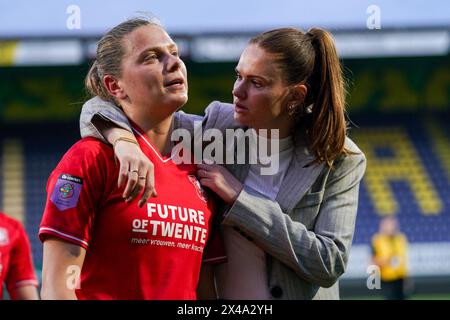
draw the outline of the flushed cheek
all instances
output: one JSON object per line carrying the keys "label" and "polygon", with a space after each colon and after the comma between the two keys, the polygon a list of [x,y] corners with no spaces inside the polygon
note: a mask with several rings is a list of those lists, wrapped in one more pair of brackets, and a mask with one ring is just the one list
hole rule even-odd
{"label": "flushed cheek", "polygon": [[273,101],[265,95],[259,94],[255,95],[249,96],[248,101],[248,106],[250,110],[259,111],[267,110],[272,105]]}

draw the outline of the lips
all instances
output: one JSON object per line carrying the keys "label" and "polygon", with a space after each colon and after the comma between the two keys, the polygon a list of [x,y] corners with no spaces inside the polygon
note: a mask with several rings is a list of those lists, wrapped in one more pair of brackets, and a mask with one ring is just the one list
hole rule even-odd
{"label": "lips", "polygon": [[182,78],[176,78],[169,80],[164,83],[164,87],[174,87],[183,86],[184,84],[184,79]]}
{"label": "lips", "polygon": [[239,113],[239,112],[243,112],[248,110],[248,108],[247,108],[238,102],[236,102],[235,105],[235,111]]}

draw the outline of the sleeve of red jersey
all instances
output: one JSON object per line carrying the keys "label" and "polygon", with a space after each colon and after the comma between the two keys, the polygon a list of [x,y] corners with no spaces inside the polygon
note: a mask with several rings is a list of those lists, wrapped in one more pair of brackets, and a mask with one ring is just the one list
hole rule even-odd
{"label": "sleeve of red jersey", "polygon": [[103,193],[106,188],[106,177],[105,172],[109,171],[107,157],[112,155],[105,154],[104,150],[106,146],[92,138],[88,138],[80,141],[67,152],[50,176],[47,185],[47,200],[39,231],[39,237],[42,242],[50,235],[88,249],[95,213],[101,204]]}
{"label": "sleeve of red jersey", "polygon": [[31,285],[32,286],[38,286],[38,282],[34,270],[31,253],[29,240],[23,227],[19,224],[17,224],[17,236],[13,244],[11,254],[10,267],[7,275],[5,281],[8,291],[10,295],[19,287]]}

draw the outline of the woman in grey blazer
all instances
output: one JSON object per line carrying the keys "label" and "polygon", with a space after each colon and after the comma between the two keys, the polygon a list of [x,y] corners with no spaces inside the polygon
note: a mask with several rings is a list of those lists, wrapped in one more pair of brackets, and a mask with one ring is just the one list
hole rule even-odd
{"label": "woman in grey blazer", "polygon": [[[177,112],[173,126],[194,132],[194,121],[201,120],[203,131],[214,127],[224,133],[226,129],[253,128],[261,140],[261,129],[278,129],[280,150],[274,155],[279,157],[279,169],[274,175],[265,177],[258,174],[258,164],[200,165],[198,172],[201,184],[208,187],[224,200],[225,206],[220,212],[222,229],[229,261],[215,268],[215,286],[219,298],[230,299],[339,299],[338,279],[345,271],[354,232],[359,186],[367,165],[364,155],[346,135],[344,82],[339,61],[331,34],[315,27],[306,33],[289,27],[266,32],[253,38],[243,53],[236,68],[237,77],[233,90],[234,104],[214,102],[209,105],[204,117]],[[127,141],[133,138],[128,121],[119,108],[97,97],[85,103],[81,116],[81,136],[95,136],[101,139],[105,138],[115,146],[115,152],[123,168],[139,168],[139,176],[145,176],[152,166],[140,153],[139,149]],[[148,181],[128,181],[126,196],[130,201],[144,190],[141,206],[155,190]],[[127,173],[125,169],[122,179],[126,179]]]}

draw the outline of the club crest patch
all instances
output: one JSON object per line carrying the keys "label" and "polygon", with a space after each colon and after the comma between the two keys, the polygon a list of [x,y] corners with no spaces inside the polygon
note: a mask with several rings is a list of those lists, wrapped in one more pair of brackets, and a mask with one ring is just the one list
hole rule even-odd
{"label": "club crest patch", "polygon": [[197,192],[197,194],[202,201],[206,202],[208,201],[208,197],[205,191],[202,187],[200,183],[195,175],[188,175],[188,177],[190,181],[194,186]]}
{"label": "club crest patch", "polygon": [[9,242],[8,232],[7,229],[1,228],[0,229],[0,246],[4,246],[8,244]]}
{"label": "club crest patch", "polygon": [[81,178],[77,177],[67,174],[61,174],[56,183],[51,197],[50,199],[60,211],[76,207],[81,191],[83,182]]}

